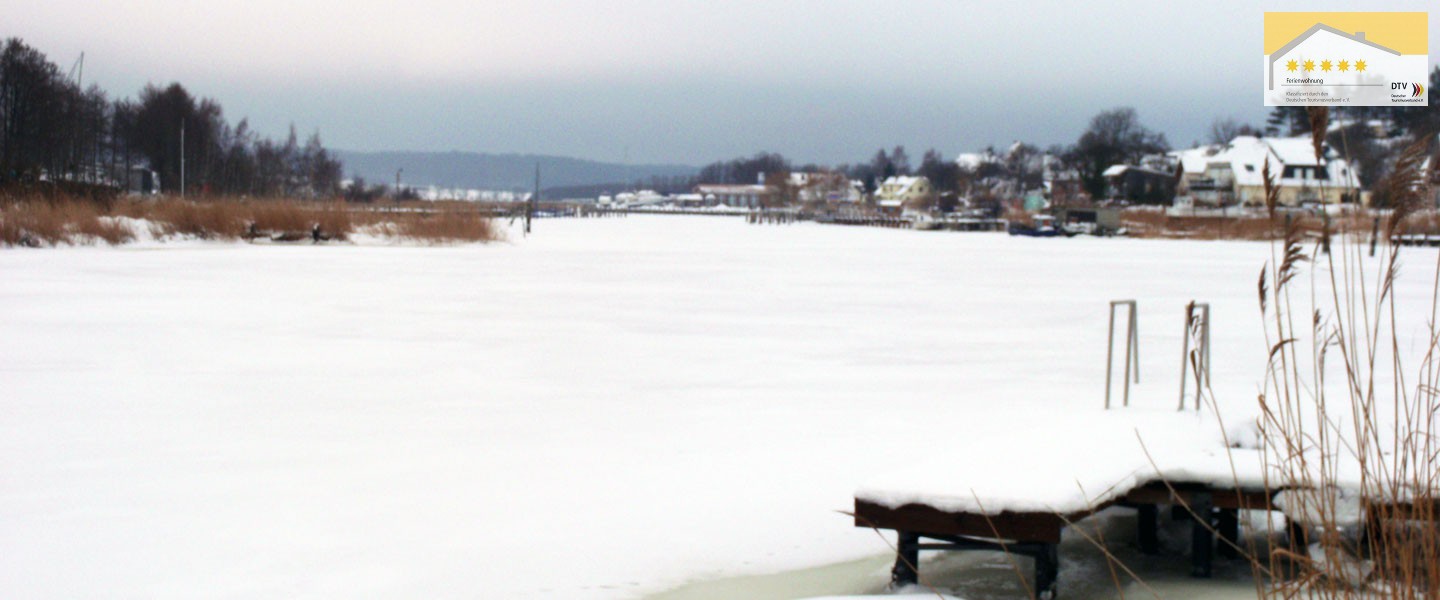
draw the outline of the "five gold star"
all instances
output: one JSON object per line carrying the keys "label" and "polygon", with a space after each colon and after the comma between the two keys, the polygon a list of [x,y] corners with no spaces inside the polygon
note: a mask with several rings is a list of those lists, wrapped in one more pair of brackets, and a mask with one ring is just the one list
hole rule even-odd
{"label": "five gold star", "polygon": [[1292,72],[1296,71],[1298,66],[1297,61],[1292,59],[1288,61],[1286,67],[1288,71]]}
{"label": "five gold star", "polygon": [[1313,60],[1306,60],[1304,63],[1304,72],[1310,72],[1314,70],[1315,65]]}
{"label": "five gold star", "polygon": [[1331,71],[1332,67],[1332,62],[1329,60],[1324,60],[1321,64],[1321,70],[1327,72]]}
{"label": "five gold star", "polygon": [[1349,61],[1345,60],[1341,60],[1338,64],[1338,68],[1340,72],[1345,72],[1349,70],[1350,65]]}
{"label": "five gold star", "polygon": [[1355,70],[1358,72],[1362,72],[1366,70],[1366,62],[1363,60],[1357,60],[1355,64]]}

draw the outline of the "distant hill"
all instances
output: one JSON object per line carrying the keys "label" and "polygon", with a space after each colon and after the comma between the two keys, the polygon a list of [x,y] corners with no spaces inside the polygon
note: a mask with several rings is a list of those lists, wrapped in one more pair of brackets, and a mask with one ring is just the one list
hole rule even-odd
{"label": "distant hill", "polygon": [[337,150],[336,154],[343,161],[346,178],[357,175],[372,183],[393,184],[397,169],[404,169],[401,182],[406,185],[499,190],[529,190],[534,186],[535,168],[539,164],[543,187],[547,189],[562,188],[576,189],[611,185],[620,186],[627,181],[649,181],[655,178],[670,179],[695,175],[699,169],[693,166],[654,164],[626,165],[555,156],[520,154],[497,154],[466,152],[364,152]]}

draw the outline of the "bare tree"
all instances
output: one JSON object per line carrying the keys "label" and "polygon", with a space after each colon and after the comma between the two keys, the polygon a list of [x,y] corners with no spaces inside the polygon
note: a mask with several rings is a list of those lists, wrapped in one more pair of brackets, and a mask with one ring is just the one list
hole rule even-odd
{"label": "bare tree", "polygon": [[1258,128],[1248,124],[1244,124],[1232,117],[1215,118],[1210,127],[1209,140],[1210,144],[1227,144],[1237,137],[1245,135],[1257,136],[1261,133]]}
{"label": "bare tree", "polygon": [[909,175],[911,171],[908,155],[903,145],[897,145],[892,151],[889,157],[889,161],[893,165],[896,175]]}
{"label": "bare tree", "polygon": [[1142,125],[1135,110],[1127,106],[1102,112],[1093,118],[1089,127],[1066,156],[1067,161],[1078,169],[1083,187],[1094,199],[1103,196],[1106,186],[1103,172],[1112,165],[1126,163],[1138,163],[1143,156],[1168,150],[1169,146],[1163,134],[1152,131]]}

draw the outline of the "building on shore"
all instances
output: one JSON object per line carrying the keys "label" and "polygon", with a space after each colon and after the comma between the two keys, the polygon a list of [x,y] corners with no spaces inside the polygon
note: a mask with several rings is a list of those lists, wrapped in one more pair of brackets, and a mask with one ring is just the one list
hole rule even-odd
{"label": "building on shore", "polygon": [[907,207],[913,207],[933,199],[933,192],[930,181],[924,176],[892,176],[884,180],[878,187],[874,195],[875,205],[882,213],[898,215]]}
{"label": "building on shore", "polygon": [[1265,203],[1264,178],[1267,166],[1273,185],[1279,190],[1277,201],[1279,205],[1294,207],[1311,204],[1368,203],[1369,193],[1361,191],[1358,171],[1333,148],[1323,144],[1318,160],[1310,136],[1278,138],[1239,136],[1226,144],[1175,151],[1168,154],[1177,159],[1180,170],[1179,193],[1190,198],[1198,206],[1261,206]]}
{"label": "building on shore", "polygon": [[770,186],[758,184],[701,184],[696,186],[695,193],[701,195],[706,206],[723,206],[754,209],[760,208],[773,203],[773,199],[777,194],[777,190]]}
{"label": "building on shore", "polygon": [[1108,185],[1108,200],[1135,205],[1148,205],[1169,206],[1173,204],[1176,196],[1176,173],[1147,166],[1117,165],[1106,168],[1103,174]]}

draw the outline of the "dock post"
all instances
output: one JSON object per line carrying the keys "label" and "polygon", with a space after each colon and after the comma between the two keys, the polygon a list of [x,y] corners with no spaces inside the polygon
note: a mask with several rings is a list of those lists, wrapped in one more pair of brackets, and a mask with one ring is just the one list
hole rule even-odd
{"label": "dock post", "polygon": [[1158,553],[1158,525],[1159,513],[1158,506],[1154,504],[1142,504],[1137,507],[1137,523],[1138,545],[1141,552],[1147,555],[1153,555]]}
{"label": "dock post", "polygon": [[1210,578],[1213,570],[1214,537],[1211,523],[1213,510],[1212,496],[1209,492],[1195,493],[1189,506],[1193,512],[1192,537],[1192,576],[1199,578]]}
{"label": "dock post", "polygon": [[1309,543],[1308,534],[1307,530],[1304,524],[1287,516],[1286,518],[1287,534],[1287,542],[1291,551],[1303,556],[1307,555]]}
{"label": "dock post", "polygon": [[897,558],[892,571],[891,587],[896,589],[918,583],[918,574],[917,570],[919,557],[919,534],[903,531],[897,531]]}
{"label": "dock post", "polygon": [[1041,599],[1054,599],[1056,594],[1055,590],[1059,567],[1058,544],[1043,544],[1035,556],[1035,592],[1037,597]]}
{"label": "dock post", "polygon": [[1232,560],[1239,557],[1238,545],[1239,541],[1239,521],[1237,509],[1228,508],[1217,510],[1216,528],[1220,538],[1218,552],[1221,557]]}

